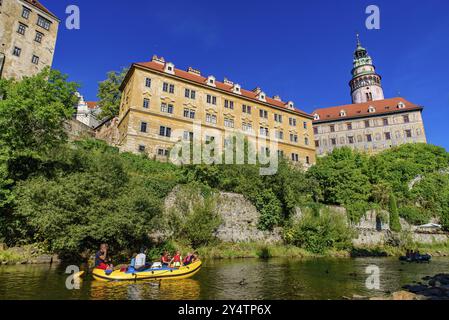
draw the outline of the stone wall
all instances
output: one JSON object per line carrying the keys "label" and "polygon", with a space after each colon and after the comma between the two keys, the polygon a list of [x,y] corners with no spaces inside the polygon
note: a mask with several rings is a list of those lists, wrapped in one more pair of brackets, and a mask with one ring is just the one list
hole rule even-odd
{"label": "stone wall", "polygon": [[[221,217],[222,223],[216,231],[217,238],[225,242],[258,242],[271,243],[282,242],[281,232],[280,228],[271,232],[259,230],[257,227],[260,215],[255,206],[242,195],[233,193],[220,192],[217,196],[215,209]],[[173,208],[179,195],[179,187],[177,187],[166,197],[165,204],[166,211]]]}

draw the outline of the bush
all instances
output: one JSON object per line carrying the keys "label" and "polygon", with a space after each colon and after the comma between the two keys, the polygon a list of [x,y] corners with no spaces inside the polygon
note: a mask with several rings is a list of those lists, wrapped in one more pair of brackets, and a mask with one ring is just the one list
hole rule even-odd
{"label": "bush", "polygon": [[333,214],[328,210],[322,210],[320,215],[318,217],[310,213],[306,213],[299,222],[290,227],[285,230],[284,237],[286,242],[305,249],[308,251],[321,254],[330,249],[334,249],[341,250],[350,248],[353,245],[351,241],[355,234],[353,230],[348,226],[346,218],[339,214]]}
{"label": "bush", "polygon": [[415,225],[419,225],[423,224],[428,223],[431,217],[430,216],[427,211],[421,208],[413,206],[404,206],[399,209],[399,213],[400,217],[404,218],[408,223]]}

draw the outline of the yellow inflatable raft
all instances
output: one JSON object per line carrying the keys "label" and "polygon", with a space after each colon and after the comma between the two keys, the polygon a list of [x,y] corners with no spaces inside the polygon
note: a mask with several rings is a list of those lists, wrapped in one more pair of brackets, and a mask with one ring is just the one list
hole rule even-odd
{"label": "yellow inflatable raft", "polygon": [[173,279],[183,279],[191,277],[199,271],[202,265],[201,261],[195,261],[197,262],[178,268],[170,268],[166,267],[153,269],[151,268],[141,271],[136,271],[132,270],[124,271],[116,270],[112,272],[94,268],[92,272],[94,279],[101,281],[123,281],[150,280]]}

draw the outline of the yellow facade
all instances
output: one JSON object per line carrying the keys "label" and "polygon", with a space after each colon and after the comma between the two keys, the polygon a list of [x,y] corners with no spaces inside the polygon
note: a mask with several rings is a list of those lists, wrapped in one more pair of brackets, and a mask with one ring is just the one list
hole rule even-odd
{"label": "yellow facade", "polygon": [[25,0],[1,0],[0,5],[0,78],[13,79],[21,79],[26,76],[32,76],[40,72],[46,67],[51,67],[55,48],[59,24],[59,20],[37,1]]}
{"label": "yellow facade", "polygon": [[[255,142],[260,133],[260,127],[268,128],[270,139],[267,140],[272,142],[275,131],[283,131],[283,139],[276,139],[278,147],[283,153],[284,157],[300,162],[307,167],[315,163],[315,152],[312,121],[312,116],[304,115],[287,108],[277,107],[268,103],[247,97],[194,81],[172,74],[138,65],[133,65],[122,85],[122,98],[119,116],[119,145],[121,150],[135,153],[144,152],[161,160],[167,157],[167,153],[177,141],[183,139],[183,132],[194,132],[194,123],[202,128],[201,139],[204,143],[207,136],[212,136],[223,144],[229,132],[241,132]],[[170,138],[161,135],[161,126],[171,129],[172,134]],[[195,91],[195,98],[186,98],[186,89]],[[243,105],[251,107],[251,114],[243,112]],[[260,110],[267,110],[267,118],[260,117]],[[216,104],[208,103],[208,95],[215,98]],[[241,129],[245,126],[251,125],[252,133]],[[275,114],[282,116],[282,122],[275,121]],[[172,113],[165,112],[170,104],[173,108]],[[142,132],[142,123],[146,123],[146,132]],[[292,125],[289,118],[295,119],[297,125]],[[189,110],[189,116],[185,117],[185,109]],[[194,112],[194,119],[189,118],[192,111]],[[206,121],[215,118],[217,123]],[[147,86],[147,79],[150,79],[151,85]],[[225,100],[228,100],[228,108],[225,107]],[[229,100],[234,104],[231,110]],[[292,135],[293,141],[289,141]],[[199,139],[196,135],[193,139]],[[233,124],[233,128],[228,127]],[[260,150],[258,145],[256,150]]]}

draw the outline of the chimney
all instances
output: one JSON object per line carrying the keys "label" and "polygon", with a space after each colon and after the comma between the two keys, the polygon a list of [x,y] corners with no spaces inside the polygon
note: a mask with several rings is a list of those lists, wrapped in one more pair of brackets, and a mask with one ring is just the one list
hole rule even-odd
{"label": "chimney", "polygon": [[256,88],[252,90],[255,94],[256,92],[256,96],[257,95],[262,92],[261,88],[260,87],[256,87]]}
{"label": "chimney", "polygon": [[162,57],[158,57],[157,55],[153,55],[152,60],[152,62],[156,62],[161,64],[165,64],[165,59]]}
{"label": "chimney", "polygon": [[234,85],[234,83],[225,77],[224,79],[224,83],[232,86]]}
{"label": "chimney", "polygon": [[200,70],[192,68],[193,67],[188,67],[188,68],[187,72],[193,74],[195,74],[201,76],[201,74]]}
{"label": "chimney", "polygon": [[282,101],[280,96],[278,95],[276,95],[272,98],[277,101]]}

